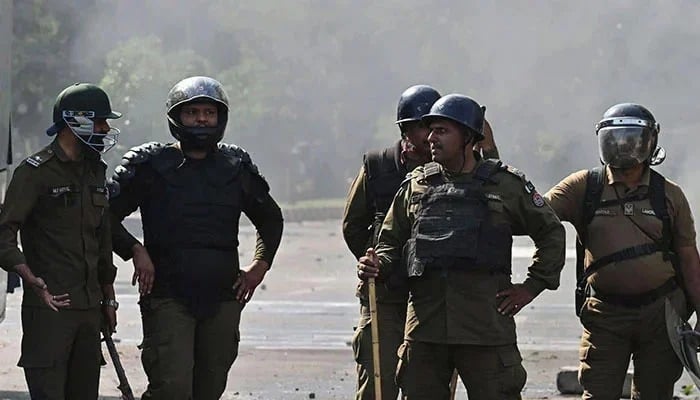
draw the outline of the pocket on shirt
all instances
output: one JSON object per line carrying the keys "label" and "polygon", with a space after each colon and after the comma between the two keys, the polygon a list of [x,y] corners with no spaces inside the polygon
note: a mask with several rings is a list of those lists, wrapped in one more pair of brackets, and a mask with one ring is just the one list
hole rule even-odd
{"label": "pocket on shirt", "polygon": [[99,192],[93,191],[91,195],[92,199],[92,203],[94,207],[102,208],[107,207],[109,203],[108,200],[107,195],[103,192]]}

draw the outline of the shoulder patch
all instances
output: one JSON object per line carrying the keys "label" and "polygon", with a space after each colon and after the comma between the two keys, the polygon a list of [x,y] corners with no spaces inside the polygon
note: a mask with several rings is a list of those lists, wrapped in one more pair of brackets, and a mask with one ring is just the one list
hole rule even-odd
{"label": "shoulder patch", "polygon": [[38,167],[50,159],[54,156],[54,152],[50,148],[46,148],[32,155],[25,159],[26,163],[34,167]]}
{"label": "shoulder patch", "polygon": [[540,208],[543,207],[545,205],[545,201],[543,197],[537,192],[536,191],[532,193],[532,201],[534,206]]}

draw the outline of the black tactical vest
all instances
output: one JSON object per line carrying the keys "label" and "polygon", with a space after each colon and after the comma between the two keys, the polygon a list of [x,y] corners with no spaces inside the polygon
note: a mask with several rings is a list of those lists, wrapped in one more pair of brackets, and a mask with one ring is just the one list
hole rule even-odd
{"label": "black tactical vest", "polygon": [[364,167],[367,178],[369,205],[375,215],[381,214],[381,221],[386,214],[392,202],[395,195],[408,172],[406,167],[401,162],[401,156],[402,144],[399,140],[396,144],[383,150],[379,151],[368,152],[364,158]]}
{"label": "black tactical vest", "polygon": [[142,216],[144,232],[144,241],[156,267],[156,292],[161,289],[187,301],[197,315],[205,315],[213,303],[233,297],[232,287],[239,273],[238,242],[238,229],[243,200],[243,190],[240,177],[244,167],[241,158],[219,151],[203,160],[184,159],[180,151],[173,147],[167,147],[150,161],[155,173],[148,204],[142,205]]}
{"label": "black tactical vest", "polygon": [[495,160],[486,160],[476,169],[470,182],[446,182],[439,166],[433,162],[425,165],[422,179],[428,187],[425,193],[417,194],[411,202],[418,202],[418,207],[412,229],[412,234],[406,249],[408,276],[422,276],[425,270],[442,270],[452,269],[475,270],[511,274],[512,231],[509,224],[497,224],[492,221],[488,206],[488,202],[481,185],[492,180],[492,176],[501,168],[500,162]]}

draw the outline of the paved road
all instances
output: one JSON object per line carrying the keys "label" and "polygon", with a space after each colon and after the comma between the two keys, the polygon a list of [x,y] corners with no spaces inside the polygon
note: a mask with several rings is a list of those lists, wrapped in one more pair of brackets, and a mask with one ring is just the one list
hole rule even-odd
{"label": "paved road", "polygon": [[[355,279],[354,261],[342,242],[338,221],[287,224],[284,240],[273,269],[244,312],[241,325],[242,338],[240,355],[231,372],[225,399],[349,399],[354,386],[354,366],[349,345],[358,307],[354,294]],[[571,257],[564,270],[561,289],[554,292],[546,291],[517,316],[519,342],[529,376],[524,394],[526,398],[558,398],[554,379],[560,367],[576,364],[577,346],[580,330],[573,308],[574,271]],[[136,291],[130,284],[131,264],[115,258],[119,271],[116,288],[120,303],[118,331],[115,336],[128,374],[136,393],[140,393],[147,384],[140,365],[136,346],[142,338]],[[18,342],[20,337],[19,314],[20,295],[9,296],[7,319],[0,327],[0,399],[22,399],[24,386],[21,370],[14,366],[19,354]],[[514,253],[514,281],[523,281],[532,251],[531,242],[526,238],[516,238]],[[241,230],[241,260],[246,261],[251,257],[255,234],[249,225]],[[114,371],[104,368],[102,376],[102,394],[116,396]],[[131,232],[138,232],[137,218],[129,221]],[[467,398],[461,387],[458,398]],[[573,249],[566,254],[573,258]]]}

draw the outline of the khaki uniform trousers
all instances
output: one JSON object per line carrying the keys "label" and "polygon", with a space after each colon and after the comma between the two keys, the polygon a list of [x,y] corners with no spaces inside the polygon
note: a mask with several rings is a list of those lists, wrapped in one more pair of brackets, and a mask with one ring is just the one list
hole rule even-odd
{"label": "khaki uniform trousers", "polygon": [[[397,350],[403,344],[407,303],[378,303],[379,335],[382,393],[382,400],[395,400],[400,392],[395,380],[396,370],[398,362]],[[357,367],[357,390],[355,400],[375,400],[371,324],[376,322],[371,321],[369,307],[362,304],[360,311],[360,319],[352,341],[352,346]]]}
{"label": "khaki uniform trousers", "polygon": [[400,362],[397,372],[397,381],[406,400],[447,400],[451,397],[449,385],[455,368],[458,372],[460,377],[464,383],[470,400],[521,400],[521,393],[526,381],[526,372],[522,365],[522,359],[516,344],[497,346],[465,345],[456,345],[411,341],[405,341],[399,351]]}
{"label": "khaki uniform trousers", "polygon": [[227,301],[219,303],[219,310],[211,317],[198,320],[188,311],[186,306],[171,298],[145,298],[140,301],[143,327],[143,338],[141,360],[149,382],[142,400],[218,400],[226,388],[228,373],[237,356],[240,337],[239,328],[240,318],[243,305],[236,301]]}
{"label": "khaki uniform trousers", "polygon": [[[594,297],[590,297],[583,308],[581,315],[583,331],[579,353],[580,357],[579,380],[584,390],[583,399],[607,400],[620,398],[626,373],[632,357],[634,372],[632,387],[632,399],[672,399],[674,383],[681,377],[682,365],[675,355],[667,335],[665,319],[665,296],[648,305],[635,308],[605,303]],[[677,310],[685,310],[685,298],[681,289],[677,289],[668,296]]]}
{"label": "khaki uniform trousers", "polygon": [[101,310],[97,308],[83,310],[63,309],[57,312],[45,307],[23,307],[21,313],[23,333],[19,366],[23,367],[30,395],[33,400],[97,400],[98,393],[101,358],[100,338]]}

